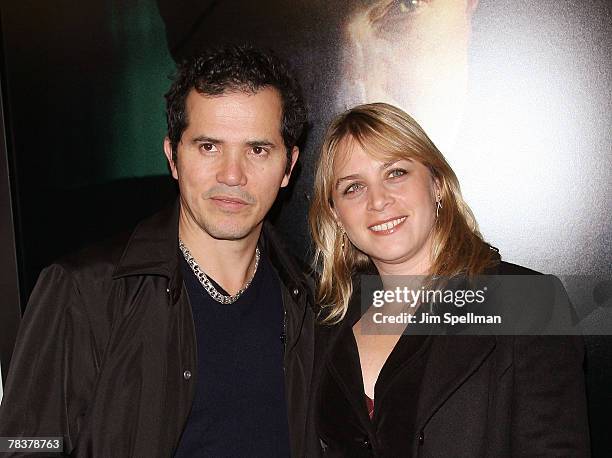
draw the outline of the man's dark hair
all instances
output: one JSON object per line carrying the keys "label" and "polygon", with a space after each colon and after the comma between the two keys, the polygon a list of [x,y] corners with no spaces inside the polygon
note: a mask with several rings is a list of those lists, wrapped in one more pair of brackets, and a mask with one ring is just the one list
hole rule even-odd
{"label": "man's dark hair", "polygon": [[169,91],[165,95],[168,132],[173,154],[173,160],[176,160],[177,149],[184,131],[187,127],[186,99],[192,88],[207,96],[217,96],[228,92],[239,91],[253,93],[267,87],[275,88],[280,94],[282,105],[281,134],[287,151],[289,169],[291,151],[300,138],[306,122],[306,110],[299,85],[286,66],[274,53],[245,45],[235,45],[209,50],[186,61],[179,67]]}

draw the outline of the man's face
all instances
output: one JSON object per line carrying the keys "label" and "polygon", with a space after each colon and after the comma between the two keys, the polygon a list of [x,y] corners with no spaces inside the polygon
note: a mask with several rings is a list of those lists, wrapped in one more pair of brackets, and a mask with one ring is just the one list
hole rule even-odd
{"label": "man's face", "polygon": [[440,149],[446,150],[451,146],[458,122],[461,118],[467,90],[468,49],[472,12],[478,0],[377,0],[359,8],[348,18],[344,31],[343,85],[339,102],[345,105],[368,102],[386,102],[398,106],[412,115],[423,127]]}
{"label": "man's face", "polygon": [[183,133],[177,149],[177,162],[172,162],[172,152],[169,140],[165,140],[164,148],[174,178],[178,179],[183,217],[187,219],[187,223],[200,229],[214,239],[238,240],[253,234],[258,236],[263,219],[271,207],[280,188],[288,184],[291,171],[298,155],[298,149],[293,148],[291,169],[286,173],[287,156],[281,132],[282,105],[280,96],[276,89],[264,88],[254,94],[237,91],[225,93],[219,96],[205,96],[192,89],[186,100],[187,127]]}

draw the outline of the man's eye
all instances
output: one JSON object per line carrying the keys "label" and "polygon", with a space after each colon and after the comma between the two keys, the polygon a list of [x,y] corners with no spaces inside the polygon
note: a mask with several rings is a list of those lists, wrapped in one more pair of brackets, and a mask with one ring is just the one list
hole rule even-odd
{"label": "man's eye", "polygon": [[265,148],[260,146],[253,146],[252,148],[252,152],[256,155],[261,155],[267,152]]}
{"label": "man's eye", "polygon": [[388,6],[380,13],[380,18],[393,19],[401,20],[407,18],[405,17],[417,13],[431,0],[394,0],[387,4]]}
{"label": "man's eye", "polygon": [[[387,28],[396,23],[397,22],[403,23],[403,21],[410,20],[417,15],[421,14],[432,0],[393,0],[384,2],[384,7],[383,5],[372,8],[369,15],[371,23],[378,23],[380,22],[379,27]],[[390,20],[390,24],[386,22]]]}
{"label": "man's eye", "polygon": [[405,170],[401,169],[394,169],[389,172],[389,176],[390,178],[394,178],[402,176],[406,174],[407,173]]}
{"label": "man's eye", "polygon": [[199,148],[207,152],[213,152],[217,150],[215,145],[211,143],[202,143]]}
{"label": "man's eye", "polygon": [[362,188],[362,185],[358,183],[353,183],[346,188],[343,193],[345,195],[357,192],[358,191]]}

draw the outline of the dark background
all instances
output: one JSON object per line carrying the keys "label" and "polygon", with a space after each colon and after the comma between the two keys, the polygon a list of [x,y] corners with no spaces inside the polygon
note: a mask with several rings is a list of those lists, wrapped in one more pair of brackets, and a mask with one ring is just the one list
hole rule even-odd
{"label": "dark background", "polygon": [[[41,269],[61,255],[129,228],[176,197],[176,187],[168,174],[162,147],[165,130],[163,93],[168,89],[175,62],[204,47],[221,43],[246,41],[271,48],[290,61],[299,75],[307,97],[311,123],[293,184],[282,196],[273,214],[275,223],[299,256],[307,259],[310,245],[305,216],[312,184],[313,160],[324,126],[341,107],[334,95],[340,79],[338,64],[341,23],[358,1],[238,1],[164,0],[58,1],[6,0],[0,5],[2,41],[2,98],[7,155],[0,158],[0,190],[2,275],[0,313],[2,368],[4,377],[18,320],[17,303],[23,307]],[[500,248],[507,260],[555,274],[594,275],[608,280],[612,275],[611,121],[610,56],[612,26],[610,1],[480,2],[473,23],[471,105],[457,150],[474,152],[469,156],[449,156],[487,239]],[[594,456],[612,456],[612,439],[609,434],[612,405],[612,340],[609,336],[587,336],[587,380]],[[524,175],[508,173],[510,152],[484,158],[478,154],[478,144],[485,150],[511,148],[523,164],[519,170],[544,168],[548,174]],[[512,117],[504,117],[510,108],[499,101],[515,99],[523,111]],[[487,178],[508,185],[491,199]],[[555,76],[554,84],[531,76],[537,71]],[[516,152],[515,138],[521,137],[526,153]],[[535,121],[524,121],[529,112],[539,113]],[[551,145],[545,156],[538,149],[542,144]],[[573,299],[582,292],[568,285]],[[522,74],[528,62],[538,62]],[[605,319],[605,309],[594,321]],[[544,207],[527,213],[540,202]],[[609,294],[599,302],[610,304]],[[496,57],[492,49],[503,49]]]}

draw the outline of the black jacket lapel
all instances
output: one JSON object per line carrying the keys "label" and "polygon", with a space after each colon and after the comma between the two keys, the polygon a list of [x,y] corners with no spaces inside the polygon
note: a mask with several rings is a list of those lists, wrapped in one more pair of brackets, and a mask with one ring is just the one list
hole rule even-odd
{"label": "black jacket lapel", "polygon": [[327,365],[328,368],[333,377],[341,388],[347,399],[350,403],[358,419],[366,431],[370,431],[372,425],[368,415],[367,408],[365,401],[365,394],[358,351],[355,339],[350,325],[343,324],[334,337],[331,343]]}
{"label": "black jacket lapel", "polygon": [[495,347],[495,338],[491,336],[434,336],[430,349],[428,360],[423,379],[417,414],[416,426],[419,430],[423,428],[429,420],[435,413],[458,388],[474,373]]}
{"label": "black jacket lapel", "polygon": [[358,350],[352,327],[361,317],[361,285],[359,281],[354,282],[354,291],[345,318],[330,331],[328,350],[327,367],[347,398],[360,422],[366,431],[371,431],[372,424],[368,415],[367,406],[365,402],[365,393]]}

